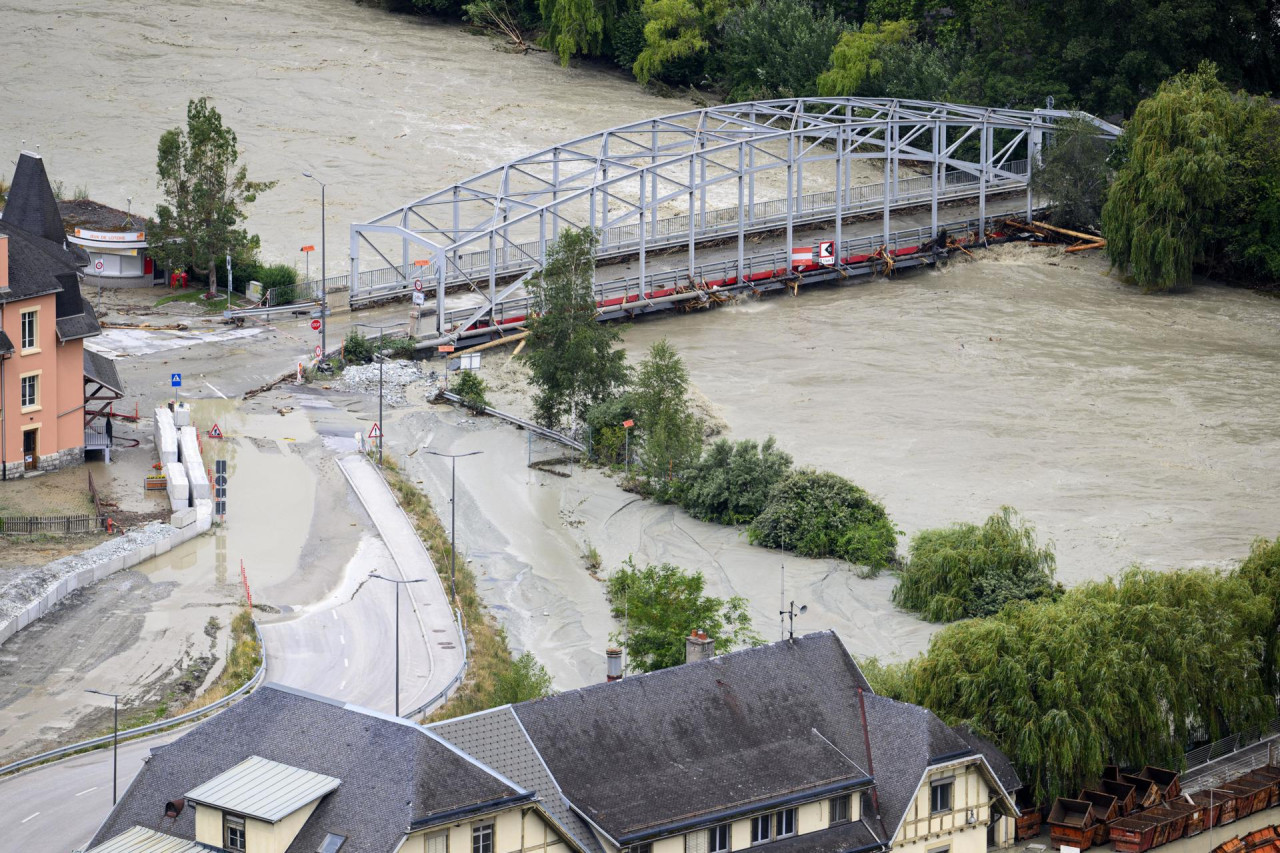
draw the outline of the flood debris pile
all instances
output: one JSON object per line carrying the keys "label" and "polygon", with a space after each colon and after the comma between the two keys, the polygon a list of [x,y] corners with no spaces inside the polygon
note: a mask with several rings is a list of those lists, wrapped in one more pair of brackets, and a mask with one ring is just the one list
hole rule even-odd
{"label": "flood debris pile", "polygon": [[417,362],[388,360],[381,365],[375,363],[349,366],[343,371],[337,384],[342,390],[377,396],[379,392],[379,371],[382,370],[381,385],[384,404],[397,407],[405,406],[408,402],[407,389],[411,384],[421,381],[429,381],[427,373],[422,370]]}

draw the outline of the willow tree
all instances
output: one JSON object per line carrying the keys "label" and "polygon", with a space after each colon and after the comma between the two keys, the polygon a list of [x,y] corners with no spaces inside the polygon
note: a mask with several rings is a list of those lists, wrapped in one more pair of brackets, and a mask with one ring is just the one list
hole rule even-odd
{"label": "willow tree", "polygon": [[1131,272],[1138,284],[1148,291],[1164,291],[1189,281],[1195,264],[1206,257],[1213,235],[1213,224],[1230,192],[1232,163],[1231,140],[1240,119],[1240,103],[1218,79],[1215,65],[1202,63],[1196,72],[1178,74],[1161,85],[1156,94],[1140,103],[1122,138],[1122,161],[1102,212],[1103,231],[1108,241],[1108,252],[1115,267]]}
{"label": "willow tree", "polygon": [[860,27],[845,32],[832,50],[829,68],[817,77],[818,93],[825,96],[848,96],[866,94],[866,88],[885,71],[884,54],[886,48],[908,42],[912,37],[914,25],[908,19],[881,23],[867,22]]}
{"label": "willow tree", "polygon": [[256,251],[257,237],[249,235],[240,225],[246,215],[246,206],[254,201],[257,194],[274,186],[274,182],[250,181],[245,165],[239,164],[238,140],[233,130],[223,124],[221,116],[205,97],[188,102],[186,129],[176,128],[164,132],[159,140],[157,164],[159,185],[166,199],[157,208],[157,228],[150,252],[167,268],[189,267],[207,270],[209,294],[215,293],[220,258]]}
{"label": "willow tree", "polygon": [[600,55],[606,36],[618,12],[615,2],[600,3],[595,0],[540,0],[539,7],[545,31],[543,45],[557,54],[561,64],[567,66],[573,55]]}

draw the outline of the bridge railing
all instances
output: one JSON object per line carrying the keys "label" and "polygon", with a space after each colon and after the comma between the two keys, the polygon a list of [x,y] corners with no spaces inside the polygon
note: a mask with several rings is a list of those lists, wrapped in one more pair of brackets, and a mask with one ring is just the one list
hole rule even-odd
{"label": "bridge railing", "polygon": [[[351,294],[353,301],[384,298],[409,292],[411,285],[401,269],[389,266],[361,272],[357,277],[357,287]],[[786,224],[789,199],[779,198],[742,206],[747,233],[777,228]],[[680,245],[688,240],[689,214],[661,218],[646,228],[646,249],[653,250]],[[697,212],[696,239],[703,240],[737,233],[740,211],[736,205]],[[529,258],[541,256],[541,241],[533,240],[494,250],[493,271],[504,277],[531,268]],[[806,226],[835,214],[836,190],[827,190],[803,194],[792,217],[793,226]],[[602,233],[597,258],[622,257],[639,249],[639,223],[612,226]],[[446,285],[489,277],[491,252],[486,250],[456,254],[446,275]],[[886,187],[882,182],[846,187],[842,211],[849,216],[872,212],[883,207]],[[889,184],[890,200],[894,206],[918,205],[932,199],[932,176],[926,175],[900,179]],[[945,174],[937,192],[940,201],[969,197],[977,194],[979,177],[967,172],[952,171]],[[1026,185],[1026,177],[988,179],[987,193],[1006,192]],[[1002,171],[1022,176],[1029,174],[1026,159],[1004,163]],[[325,283],[331,289],[350,282],[350,276],[330,276]]]}

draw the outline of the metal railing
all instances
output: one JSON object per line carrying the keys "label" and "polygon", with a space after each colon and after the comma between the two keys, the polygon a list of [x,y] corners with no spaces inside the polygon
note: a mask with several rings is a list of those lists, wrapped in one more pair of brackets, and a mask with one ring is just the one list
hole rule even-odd
{"label": "metal railing", "polygon": [[[538,425],[513,415],[486,406],[482,411],[486,414],[504,420],[540,436],[559,443],[565,446],[583,453],[587,452],[587,446],[577,440],[558,432]],[[465,404],[461,397],[454,393],[441,390],[440,395],[446,399],[459,404]]]}
{"label": "metal railing", "polygon": [[[696,212],[695,237],[700,241],[737,233],[739,219],[745,220],[747,233],[777,228],[786,224],[789,199],[783,198]],[[445,285],[461,283],[489,275],[491,260],[495,274],[503,276],[527,270],[543,252],[544,240],[532,240],[496,249],[454,254],[450,260]],[[384,298],[409,292],[412,278],[399,267],[389,266],[360,272],[351,299],[361,301]],[[687,243],[689,232],[689,214],[682,214],[655,220],[646,227],[646,250],[655,250]],[[835,214],[836,190],[807,193],[798,198],[792,217],[793,226],[808,226]],[[639,248],[639,223],[612,226],[603,230],[596,258],[605,259],[626,256]],[[877,210],[884,206],[886,184],[861,184],[846,188],[841,210],[842,216],[856,216]],[[889,185],[889,199],[895,207],[916,205],[932,200],[932,175],[901,179]],[[939,186],[938,201],[950,201],[975,195],[981,178],[968,172],[947,172]],[[996,177],[987,179],[986,192],[992,195],[1027,186],[1027,178]],[[1022,176],[1029,174],[1026,159],[1005,163],[1001,171]],[[351,283],[350,273],[323,279],[324,285],[334,290]],[[297,285],[318,294],[320,280]]]}
{"label": "metal railing", "polygon": [[1280,716],[1265,725],[1252,727],[1187,752],[1185,756],[1186,769],[1190,770],[1225,757],[1257,744],[1262,741],[1280,735]]}
{"label": "metal railing", "polygon": [[428,713],[446,701],[451,693],[461,684],[469,667],[469,649],[467,644],[465,631],[460,610],[455,608],[455,622],[457,626],[463,653],[463,659],[458,671],[447,685],[421,705],[403,715],[407,719],[411,719],[420,715]]}
{"label": "metal railing", "polygon": [[123,740],[130,739],[175,727],[218,711],[247,694],[263,680],[266,669],[266,659],[265,646],[255,620],[254,625],[262,655],[260,666],[251,678],[236,691],[212,703],[182,715],[153,723],[65,746],[5,765],[0,767],[0,776],[75,753],[109,745],[116,739]]}

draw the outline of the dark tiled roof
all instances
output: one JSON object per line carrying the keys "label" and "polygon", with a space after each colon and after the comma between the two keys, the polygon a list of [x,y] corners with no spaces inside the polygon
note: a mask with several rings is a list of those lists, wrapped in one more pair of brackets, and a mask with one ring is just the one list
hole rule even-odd
{"label": "dark tiled roof", "polygon": [[156,749],[91,843],[99,844],[136,825],[194,840],[194,808],[186,808],[175,822],[164,819],[164,805],[253,755],[341,779],[338,789],[325,796],[288,849],[289,853],[313,853],[329,831],[346,836],[351,850],[366,853],[393,853],[411,823],[430,815],[523,793],[417,725],[268,683],[167,746]]}
{"label": "dark tiled roof", "polygon": [[1022,783],[1011,761],[995,744],[975,732],[967,724],[953,727],[954,731],[974,749],[985,757],[997,779],[1007,792],[1012,793],[1022,787]]}
{"label": "dark tiled roof", "polygon": [[140,215],[129,213],[91,200],[77,199],[58,201],[57,207],[65,228],[72,229],[79,227],[94,231],[146,231],[154,224]]}
{"label": "dark tiled roof", "polygon": [[56,201],[41,157],[23,151],[19,158],[0,219],[6,223],[56,243],[61,243],[66,235]]}
{"label": "dark tiled roof", "polygon": [[616,839],[734,808],[742,808],[831,784],[853,784],[869,775],[857,700],[858,688],[870,689],[837,635],[827,632],[756,648],[516,705],[516,714],[566,796],[589,818]]}
{"label": "dark tiled roof", "polygon": [[0,330],[0,355],[6,355],[14,352],[14,347],[11,340],[3,330]]}
{"label": "dark tiled roof", "polygon": [[822,831],[800,835],[769,843],[766,849],[770,853],[852,853],[881,846],[875,834],[862,820],[838,825]]}
{"label": "dark tiled roof", "polygon": [[100,384],[122,396],[124,392],[123,383],[119,376],[116,365],[114,360],[85,348],[84,353],[84,375],[89,379]]}
{"label": "dark tiled roof", "polygon": [[[56,325],[57,333],[60,340],[64,341],[94,336],[101,334],[101,328],[93,309],[87,299],[80,298],[80,313],[64,316],[59,309]],[[74,291],[78,294],[79,290],[77,285]]]}
{"label": "dark tiled roof", "polygon": [[56,293],[62,290],[65,275],[74,276],[77,268],[68,254],[61,246],[0,220],[0,234],[8,236],[8,288],[0,291],[0,302],[8,302]]}

